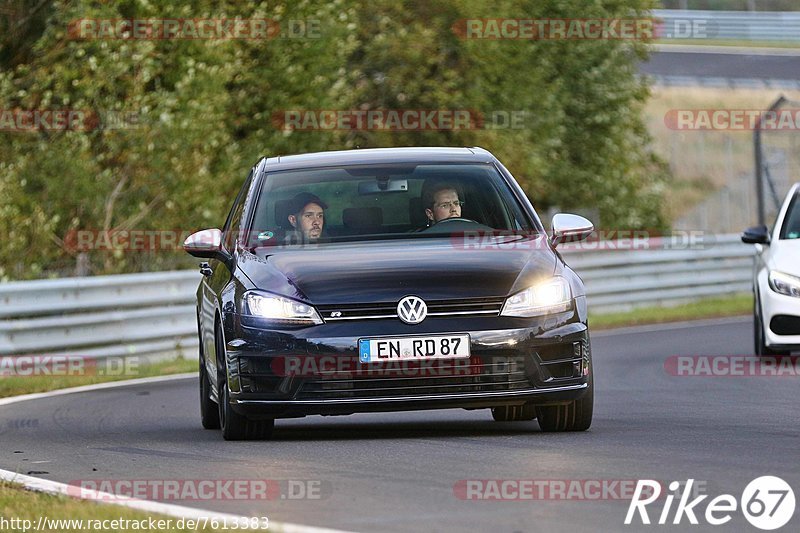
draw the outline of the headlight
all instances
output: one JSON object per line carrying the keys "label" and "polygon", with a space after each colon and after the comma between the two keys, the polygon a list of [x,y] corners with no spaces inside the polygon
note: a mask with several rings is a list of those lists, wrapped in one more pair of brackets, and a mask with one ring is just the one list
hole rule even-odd
{"label": "headlight", "polygon": [[247,314],[287,325],[309,325],[322,324],[320,317],[313,307],[300,302],[279,296],[253,292],[245,293],[244,299]]}
{"label": "headlight", "polygon": [[506,316],[530,317],[566,311],[571,308],[571,292],[568,281],[559,275],[551,279],[522,291],[507,298],[500,315]]}
{"label": "headlight", "polygon": [[789,296],[800,297],[800,278],[777,271],[770,271],[768,280],[771,289],[775,292]]}

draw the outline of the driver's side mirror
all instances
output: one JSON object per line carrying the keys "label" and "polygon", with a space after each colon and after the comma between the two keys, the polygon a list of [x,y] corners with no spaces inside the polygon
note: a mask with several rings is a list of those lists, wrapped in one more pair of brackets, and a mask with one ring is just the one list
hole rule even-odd
{"label": "driver's side mirror", "polygon": [[216,259],[227,263],[231,256],[222,248],[222,232],[217,228],[198,231],[189,236],[184,243],[184,250],[192,256],[200,258]]}
{"label": "driver's side mirror", "polygon": [[742,242],[750,244],[761,244],[768,245],[770,242],[769,228],[765,225],[748,228],[742,233],[741,238]]}
{"label": "driver's side mirror", "polygon": [[578,242],[583,240],[590,236],[594,230],[593,224],[587,219],[581,216],[573,214],[560,213],[555,215],[552,220],[552,228],[551,245],[555,247],[564,242]]}

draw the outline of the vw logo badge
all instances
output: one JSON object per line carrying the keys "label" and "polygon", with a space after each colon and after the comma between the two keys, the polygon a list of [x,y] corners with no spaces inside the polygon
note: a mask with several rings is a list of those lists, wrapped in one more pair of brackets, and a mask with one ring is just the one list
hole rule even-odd
{"label": "vw logo badge", "polygon": [[427,317],[427,305],[421,298],[414,296],[406,296],[399,301],[397,308],[398,317],[404,322],[408,324],[416,324],[421,322]]}

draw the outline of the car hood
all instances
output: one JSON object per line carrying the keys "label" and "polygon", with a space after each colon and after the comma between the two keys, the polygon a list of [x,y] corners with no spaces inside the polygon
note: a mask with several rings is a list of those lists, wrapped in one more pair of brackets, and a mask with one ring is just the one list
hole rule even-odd
{"label": "car hood", "polygon": [[783,272],[797,276],[800,276],[800,239],[784,239],[773,243],[770,247],[770,267]]}
{"label": "car hood", "polygon": [[432,238],[408,240],[322,244],[303,249],[281,249],[261,248],[239,263],[240,267],[257,288],[318,304],[333,304],[396,301],[410,293],[430,300],[507,296],[553,274],[557,267],[557,256],[548,246],[544,236],[507,239],[499,246],[496,240],[479,246],[462,240]]}

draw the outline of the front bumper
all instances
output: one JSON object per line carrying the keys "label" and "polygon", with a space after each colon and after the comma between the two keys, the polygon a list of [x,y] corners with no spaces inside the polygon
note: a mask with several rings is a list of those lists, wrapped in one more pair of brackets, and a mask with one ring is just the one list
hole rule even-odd
{"label": "front bumper", "polygon": [[766,269],[759,277],[759,290],[761,302],[761,314],[763,322],[763,329],[767,346],[776,349],[800,350],[800,306],[800,298],[785,295],[777,293],[770,288],[767,279]]}
{"label": "front bumper", "polygon": [[[576,311],[537,319],[517,319],[504,317],[432,318],[416,326],[405,325],[396,320],[375,320],[344,324],[328,324],[292,331],[280,331],[245,327],[229,314],[226,352],[232,409],[251,418],[266,417],[273,418],[296,417],[314,414],[333,415],[368,412],[452,408],[480,408],[527,403],[544,404],[565,403],[581,397],[590,387],[592,368],[588,331],[585,320],[580,320]],[[382,367],[358,362],[358,338],[393,335],[421,335],[443,333],[469,333],[471,357],[467,360],[437,360],[435,365],[417,362],[399,362]]]}
{"label": "front bumper", "polygon": [[312,414],[327,415],[345,415],[360,412],[378,412],[453,408],[476,409],[527,403],[543,404],[565,403],[581,397],[589,387],[588,383],[572,385],[512,391],[409,396],[391,396],[368,398],[337,398],[322,400],[259,400],[237,399],[233,400],[233,405],[236,411],[253,418],[263,417],[274,418],[300,417]]}

